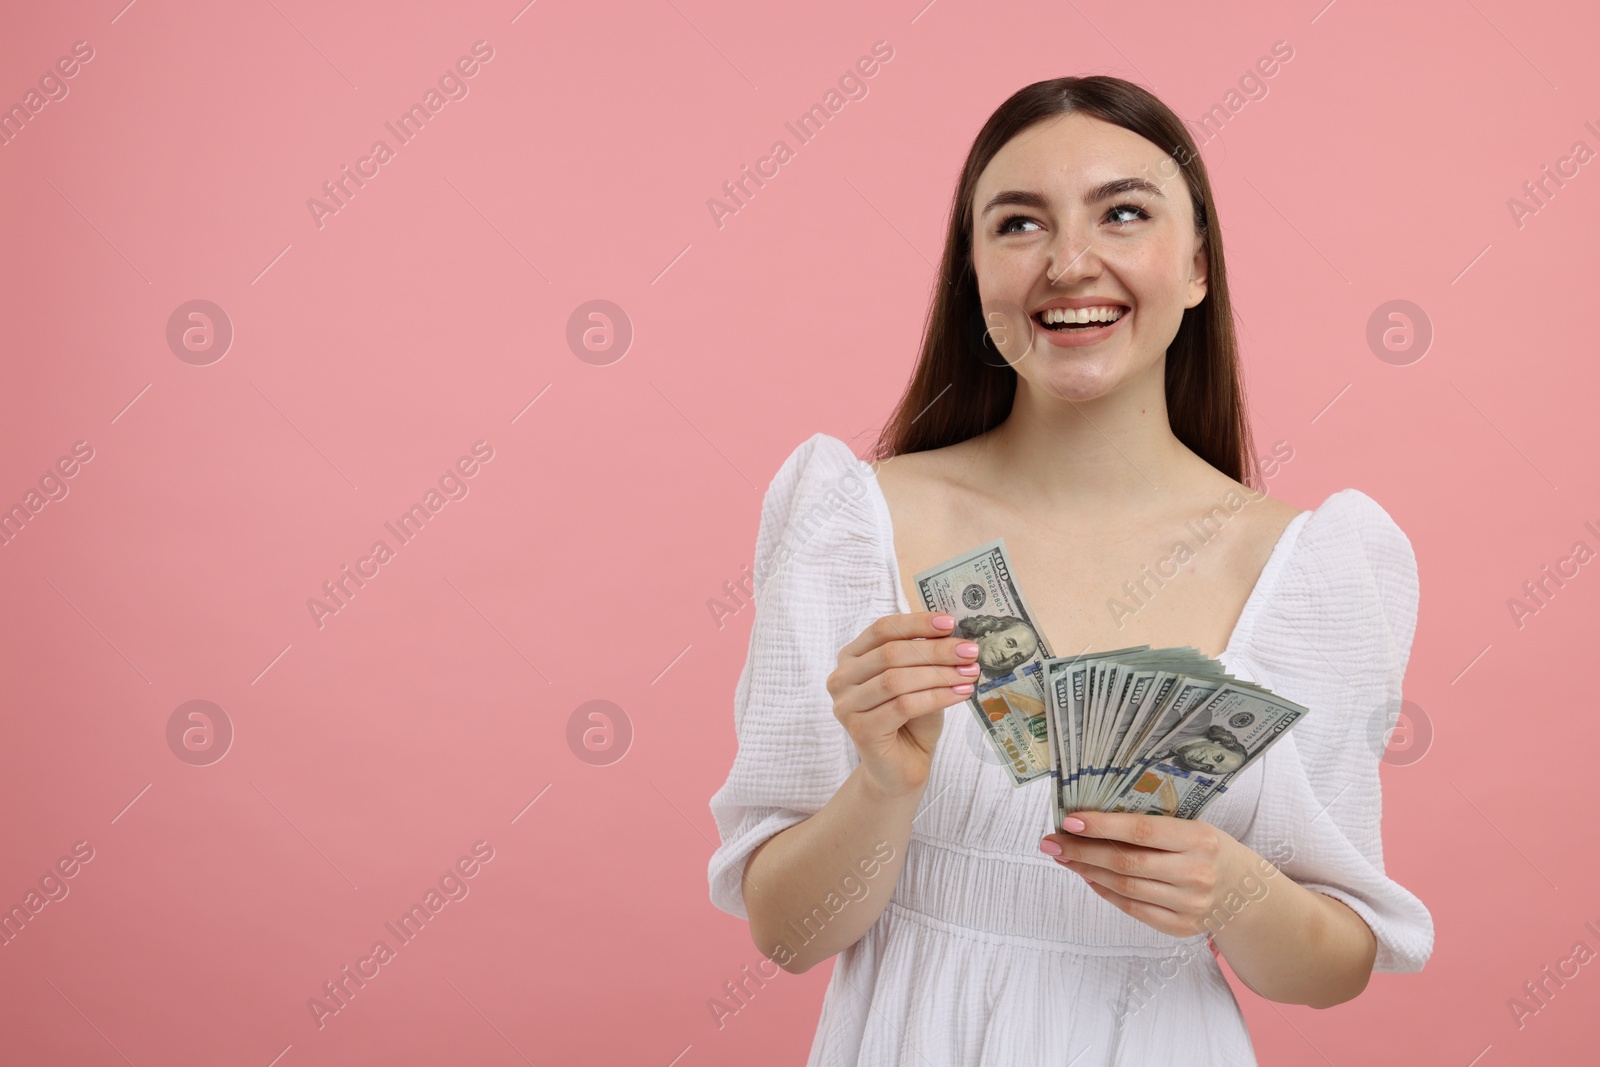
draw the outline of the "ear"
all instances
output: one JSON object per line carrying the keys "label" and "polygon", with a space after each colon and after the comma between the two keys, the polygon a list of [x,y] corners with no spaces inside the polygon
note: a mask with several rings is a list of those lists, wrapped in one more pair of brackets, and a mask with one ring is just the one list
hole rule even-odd
{"label": "ear", "polygon": [[1200,304],[1208,292],[1209,270],[1209,260],[1206,243],[1200,240],[1191,264],[1186,307],[1191,308]]}

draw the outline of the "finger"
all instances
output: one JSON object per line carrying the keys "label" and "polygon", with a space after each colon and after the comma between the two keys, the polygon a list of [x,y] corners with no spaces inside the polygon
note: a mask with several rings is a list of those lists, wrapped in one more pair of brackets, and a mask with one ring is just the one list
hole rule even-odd
{"label": "finger", "polygon": [[1089,888],[1113,906],[1133,918],[1169,935],[1183,937],[1198,932],[1184,922],[1181,916],[1171,910],[1152,903],[1127,897],[1099,884],[1089,883]]}
{"label": "finger", "polygon": [[846,725],[856,721],[870,734],[887,735],[897,730],[908,721],[941,712],[948,707],[965,699],[963,695],[953,695],[949,688],[934,688],[899,695],[867,711],[842,718]]}
{"label": "finger", "polygon": [[971,695],[974,678],[963,675],[957,667],[936,665],[891,668],[856,685],[841,695],[835,706],[846,712],[868,712],[900,696],[931,690],[943,690],[945,703],[941,707],[956,703]]}
{"label": "finger", "polygon": [[1210,824],[1171,816],[1120,812],[1078,811],[1063,817],[1063,827],[1071,836],[1114,840],[1156,849],[1179,851],[1194,847],[1210,828]]}
{"label": "finger", "polygon": [[[954,629],[954,619],[950,614],[922,611],[902,614],[884,615],[871,624],[841,650],[842,656],[859,657],[890,641],[946,637]],[[935,625],[936,620],[949,620],[948,625]]]}
{"label": "finger", "polygon": [[862,684],[894,668],[934,665],[965,666],[969,668],[958,681],[974,680],[979,672],[975,661],[978,651],[977,644],[962,637],[948,637],[939,639],[893,640],[871,649],[856,658],[843,657],[834,675],[835,682],[846,686]]}
{"label": "finger", "polygon": [[1090,883],[1108,888],[1125,897],[1146,902],[1172,910],[1182,907],[1187,899],[1186,890],[1164,881],[1123,873],[1094,864],[1078,860],[1060,861],[1061,865],[1072,871]]}
{"label": "finger", "polygon": [[[1111,840],[1100,841],[1068,835],[1051,835],[1046,839],[1060,846],[1062,852],[1054,854],[1057,862],[1077,861],[1120,874],[1147,878],[1177,885],[1185,884],[1193,863],[1192,857],[1179,853],[1133,845]],[[1047,851],[1041,841],[1041,851]]]}

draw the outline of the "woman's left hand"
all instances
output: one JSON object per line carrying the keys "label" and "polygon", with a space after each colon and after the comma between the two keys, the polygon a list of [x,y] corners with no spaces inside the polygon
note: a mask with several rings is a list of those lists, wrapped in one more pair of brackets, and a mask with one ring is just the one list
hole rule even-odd
{"label": "woman's left hand", "polygon": [[1092,890],[1126,914],[1162,932],[1181,938],[1208,931],[1201,921],[1213,915],[1229,892],[1237,891],[1255,853],[1227,833],[1204,821],[1161,815],[1086,811],[1070,814],[1063,822],[1069,830],[1081,819],[1082,830],[1046,835],[1039,847],[1059,863],[1083,876]]}

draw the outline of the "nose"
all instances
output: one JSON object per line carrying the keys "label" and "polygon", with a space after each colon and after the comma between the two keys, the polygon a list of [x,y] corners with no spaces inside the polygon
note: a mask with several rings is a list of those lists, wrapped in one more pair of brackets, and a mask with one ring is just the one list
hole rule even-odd
{"label": "nose", "polygon": [[1046,272],[1048,284],[1069,286],[1074,282],[1099,276],[1100,268],[1099,257],[1090,240],[1077,234],[1071,227],[1064,227],[1049,246]]}

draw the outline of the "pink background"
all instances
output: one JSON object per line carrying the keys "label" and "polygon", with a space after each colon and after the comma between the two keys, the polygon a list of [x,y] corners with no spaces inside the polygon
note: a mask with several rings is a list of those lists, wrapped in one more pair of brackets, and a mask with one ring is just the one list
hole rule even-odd
{"label": "pink background", "polygon": [[[1519,629],[1506,602],[1599,525],[1593,321],[1600,164],[1590,163],[1519,227],[1507,201],[1600,126],[1593,6],[1544,2],[1268,4],[962,4],[499,3],[347,5],[108,0],[9,13],[0,45],[0,103],[17,102],[80,39],[94,56],[0,153],[5,386],[0,391],[0,506],[16,505],[78,440],[94,454],[0,554],[5,620],[0,904],[18,903],[79,840],[95,855],[0,953],[0,1060],[81,1063],[803,1064],[830,967],[775,979],[719,1030],[706,1003],[759,956],[743,924],[710,907],[705,874],[716,831],[706,805],[734,755],[730,700],[750,634],[748,609],[716,627],[707,604],[750,563],[763,491],[785,455],[819,429],[867,448],[914,360],[957,167],[985,116],[1024,83],[1074,72],[1139,80],[1194,123],[1282,39],[1295,54],[1203,149],[1217,188],[1260,448],[1293,447],[1270,491],[1304,508],[1349,485],[1383,503],[1415,544],[1423,598],[1406,693],[1434,738],[1384,768],[1388,870],[1432,908],[1438,947],[1421,975],[1378,976],[1359,1000],[1326,1012],[1269,1004],[1238,987],[1263,1063],[1532,1063],[1581,1052],[1600,1001],[1600,965],[1589,964],[1519,1030],[1506,1002],[1600,924],[1600,875],[1592,830],[1598,564],[1590,563]],[[307,1003],[480,840],[494,859],[319,1030]],[[341,210],[317,224],[306,205],[480,39],[494,56]],[[320,629],[306,606],[480,440],[494,459]],[[814,142],[798,147],[785,128],[880,39],[895,53]],[[1418,304],[1436,331],[1425,357],[1396,366],[1367,347],[1368,316],[1394,298]],[[167,345],[168,317],[195,298],[220,305],[236,334],[221,360],[193,366]],[[221,761],[193,766],[168,747],[168,720],[191,699],[219,705],[236,734]],[[614,702],[632,727],[624,759],[595,767],[568,745],[568,718],[596,698]],[[597,298],[618,304],[635,330],[626,355],[580,360],[566,339],[574,309]],[[781,137],[797,155],[720,229],[706,202]]]}

